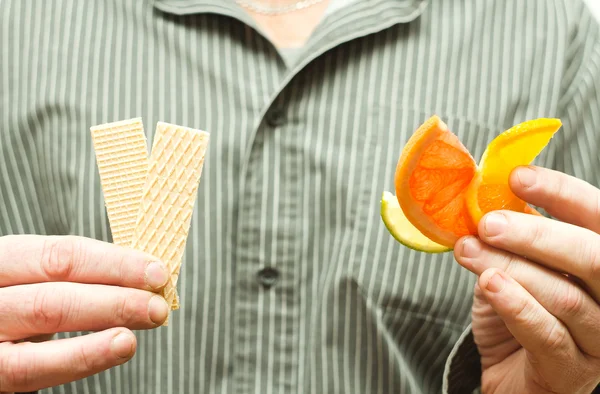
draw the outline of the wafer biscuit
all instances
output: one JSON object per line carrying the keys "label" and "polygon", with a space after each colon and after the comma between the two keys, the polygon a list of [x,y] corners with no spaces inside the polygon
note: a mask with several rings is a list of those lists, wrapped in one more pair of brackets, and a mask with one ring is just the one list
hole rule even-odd
{"label": "wafer biscuit", "polygon": [[138,215],[139,207],[148,169],[148,160],[147,143],[141,118],[126,120],[94,126],[90,128],[109,221],[114,243],[126,247],[130,246]]}
{"label": "wafer biscuit", "polygon": [[179,301],[176,290],[177,281],[184,252],[199,183],[209,139],[207,132],[159,122],[157,127],[149,163],[149,169],[145,184],[131,247],[151,254],[165,263],[170,271],[170,279],[161,293],[173,311],[179,307]]}

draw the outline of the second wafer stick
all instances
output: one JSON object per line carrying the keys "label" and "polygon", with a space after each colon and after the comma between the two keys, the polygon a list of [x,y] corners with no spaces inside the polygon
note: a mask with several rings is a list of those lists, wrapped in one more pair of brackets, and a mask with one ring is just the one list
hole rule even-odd
{"label": "second wafer stick", "polygon": [[141,201],[140,208],[134,233],[132,247],[147,252],[160,259],[167,265],[171,275],[162,293],[171,309],[177,309],[179,301],[176,290],[177,281],[185,248],[205,156],[210,135],[206,132],[160,122],[158,122],[150,159],[149,169]]}

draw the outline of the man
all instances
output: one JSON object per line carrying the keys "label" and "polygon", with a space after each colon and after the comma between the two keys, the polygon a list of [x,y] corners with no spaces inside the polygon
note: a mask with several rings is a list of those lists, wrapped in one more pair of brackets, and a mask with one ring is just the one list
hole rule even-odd
{"label": "man", "polygon": [[[590,393],[600,380],[600,190],[600,122],[600,46],[598,25],[580,0],[482,1],[435,0],[275,1],[160,0],[36,1],[3,0],[0,4],[0,235],[0,363],[0,391],[46,390],[53,393],[467,393],[480,386],[487,393]],[[415,128],[433,113],[440,115],[477,158],[492,138],[515,123],[538,117],[560,117],[564,126],[534,167],[513,172],[510,183],[517,195],[562,221],[504,212],[485,217],[478,237],[458,241],[454,253],[436,256],[411,251],[392,240],[377,214],[382,190],[391,190],[397,155]],[[106,243],[111,240],[89,130],[91,125],[142,116],[150,142],[157,120],[208,130],[211,138],[179,284],[181,309],[171,314],[168,327],[159,327],[168,312],[157,293],[167,280],[164,265],[149,256]]]}

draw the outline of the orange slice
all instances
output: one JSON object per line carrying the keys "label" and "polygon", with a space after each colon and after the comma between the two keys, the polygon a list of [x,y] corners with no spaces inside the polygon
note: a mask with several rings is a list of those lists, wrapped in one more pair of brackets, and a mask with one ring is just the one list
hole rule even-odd
{"label": "orange slice", "polygon": [[496,137],[488,146],[482,157],[475,177],[469,186],[467,193],[467,205],[470,215],[476,224],[487,212],[502,209],[524,212],[527,205],[524,201],[515,196],[510,189],[509,182],[510,173],[517,167],[531,164],[547,145],[561,126],[561,121],[557,119],[547,119],[543,118],[525,122],[513,127]]}
{"label": "orange slice", "polygon": [[[508,182],[510,174],[516,167],[530,164],[546,146],[561,126],[560,119],[538,119],[522,123],[502,133],[489,144],[478,166],[468,151],[438,116],[433,116],[417,129],[404,148],[397,164],[395,176],[396,196],[403,214],[416,229],[433,242],[451,248],[461,236],[477,233],[477,224],[486,213],[494,210],[505,209],[539,215],[537,211],[515,196],[510,189]],[[394,236],[403,239],[403,233]],[[395,218],[388,218],[389,223]]]}
{"label": "orange slice", "polygon": [[476,172],[476,163],[468,151],[439,117],[434,116],[427,121],[412,135],[402,152],[396,169],[395,180],[396,195],[401,208],[407,219],[429,239],[439,244],[447,246],[453,245],[460,237],[474,232],[476,228],[470,217],[465,205],[465,192]]}

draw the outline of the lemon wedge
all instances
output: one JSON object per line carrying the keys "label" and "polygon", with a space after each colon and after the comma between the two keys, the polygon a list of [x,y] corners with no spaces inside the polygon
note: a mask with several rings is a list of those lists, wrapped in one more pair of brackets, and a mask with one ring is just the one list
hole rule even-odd
{"label": "lemon wedge", "polygon": [[385,191],[382,196],[381,203],[381,216],[384,223],[391,235],[399,242],[409,248],[419,251],[430,253],[441,253],[451,251],[452,249],[432,241],[424,235],[415,227],[411,223],[406,217],[403,212],[396,197],[392,193]]}

